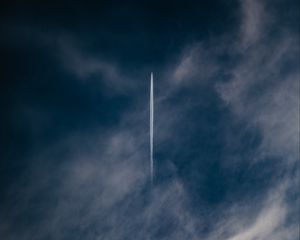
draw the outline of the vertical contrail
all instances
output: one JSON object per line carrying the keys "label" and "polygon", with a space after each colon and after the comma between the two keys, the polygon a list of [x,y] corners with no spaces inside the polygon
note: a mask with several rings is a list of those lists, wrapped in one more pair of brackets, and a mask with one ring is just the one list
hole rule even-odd
{"label": "vertical contrail", "polygon": [[153,95],[153,74],[151,71],[151,78],[150,95],[150,169],[151,185],[153,182],[153,128],[154,112]]}

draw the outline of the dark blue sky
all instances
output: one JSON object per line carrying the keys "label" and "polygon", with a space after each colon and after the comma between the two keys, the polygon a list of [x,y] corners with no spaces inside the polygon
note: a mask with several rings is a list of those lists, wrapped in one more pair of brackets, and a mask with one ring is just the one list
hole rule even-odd
{"label": "dark blue sky", "polygon": [[[1,63],[0,104],[2,112],[0,122],[0,239],[11,240],[59,239],[114,240],[136,239],[213,240],[299,240],[299,72],[299,2],[278,0],[230,0],[226,1],[134,1],[128,2],[106,1],[63,1],[57,2],[5,1],[0,4],[0,59]],[[150,72],[154,72],[154,185],[149,185],[149,106]]]}

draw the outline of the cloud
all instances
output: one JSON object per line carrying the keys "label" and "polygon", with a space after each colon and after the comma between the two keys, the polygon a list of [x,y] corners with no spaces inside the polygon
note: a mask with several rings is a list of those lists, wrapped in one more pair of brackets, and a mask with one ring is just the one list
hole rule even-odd
{"label": "cloud", "polygon": [[71,73],[75,75],[79,80],[86,81],[96,78],[104,83],[104,86],[111,92],[122,93],[130,91],[137,83],[134,79],[127,76],[116,63],[101,58],[101,56],[93,56],[92,54],[85,52],[73,43],[73,41],[68,38],[58,38],[58,46],[55,47],[60,50],[59,58],[62,62],[64,67]]}
{"label": "cloud", "polygon": [[232,70],[232,79],[227,82],[217,84],[217,90],[224,101],[229,105],[236,116],[240,118],[244,119],[254,126],[259,127],[263,135],[263,141],[260,152],[264,155],[275,155],[291,159],[296,160],[298,152],[297,148],[298,144],[299,129],[297,123],[299,119],[298,112],[298,83],[299,73],[296,67],[288,73],[282,73],[289,63],[288,58],[295,59],[296,57],[294,52],[297,47],[294,39],[285,39],[268,45],[258,46],[257,49],[247,54],[245,61],[243,61]]}
{"label": "cloud", "polygon": [[241,11],[240,39],[241,37],[240,45],[241,47],[246,48],[250,46],[256,42],[259,38],[261,38],[264,33],[265,29],[265,26],[264,26],[269,19],[267,15],[267,13],[264,8],[264,1],[250,0],[246,0],[244,1],[240,1]]}
{"label": "cloud", "polygon": [[[243,14],[240,42],[239,47],[242,53],[241,60],[230,70],[231,80],[216,83],[216,89],[223,101],[237,118],[247,123],[249,127],[258,128],[261,134],[262,140],[253,159],[254,165],[257,159],[263,160],[270,159],[269,164],[279,159],[281,161],[280,168],[275,170],[273,175],[282,179],[271,186],[269,195],[258,215],[253,223],[242,228],[224,239],[236,240],[241,239],[246,240],[263,239],[296,239],[299,233],[297,229],[297,222],[290,221],[293,217],[293,209],[297,208],[296,201],[289,202],[289,194],[290,190],[296,195],[296,199],[300,198],[297,190],[300,184],[294,182],[298,177],[298,173],[292,174],[293,169],[298,169],[299,159],[299,86],[299,68],[297,67],[299,50],[297,42],[297,36],[283,32],[277,33],[276,37],[268,37],[268,29],[273,27],[267,18],[262,4],[255,1],[242,1]],[[237,221],[225,226],[230,229],[245,217],[237,214]],[[282,182],[287,182],[284,188],[280,187]],[[251,44],[251,48],[245,49],[246,45],[248,48]]]}
{"label": "cloud", "polygon": [[[15,187],[18,191],[12,191],[13,200],[7,203],[6,209],[10,209],[15,205],[12,211],[4,211],[0,223],[0,237],[7,239],[64,239],[68,238],[77,239],[110,239],[119,240],[136,238],[137,239],[166,239],[170,238],[179,240],[183,238],[197,239],[197,227],[198,220],[192,215],[184,187],[180,180],[175,178],[163,184],[155,185],[150,193],[149,188],[149,157],[147,131],[144,127],[144,123],[148,117],[144,108],[137,104],[137,109],[123,115],[120,123],[112,128],[104,128],[95,129],[94,133],[76,133],[30,156],[32,164],[26,174],[17,182]],[[18,219],[28,215],[37,216],[19,223]],[[160,137],[157,131],[157,138],[163,140],[165,133]],[[171,117],[166,114],[160,117]],[[24,184],[21,190],[19,184]]]}
{"label": "cloud", "polygon": [[291,217],[291,211],[294,211],[286,200],[286,195],[287,187],[291,184],[288,182],[284,182],[269,189],[268,191],[260,202],[257,198],[249,199],[241,204],[234,204],[221,213],[223,217],[216,224],[213,231],[210,232],[209,236],[204,239],[213,240],[223,239],[228,240],[253,240],[257,239],[262,240],[274,239],[278,240],[283,239],[297,239],[299,233],[298,230],[298,220],[294,221]]}
{"label": "cloud", "polygon": [[[9,202],[1,208],[0,236],[5,239],[105,239],[176,239],[239,240],[296,239],[298,219],[294,220],[293,210],[299,197],[295,189],[299,186],[298,180],[299,140],[299,84],[299,70],[294,62],[298,59],[299,48],[295,36],[282,33],[274,39],[268,37],[266,29],[268,21],[263,3],[256,1],[242,1],[241,6],[241,26],[237,41],[228,46],[223,41],[217,49],[214,43],[194,43],[184,48],[177,59],[162,69],[164,78],[160,83],[156,97],[155,143],[157,152],[171,146],[171,150],[163,160],[172,174],[172,178],[158,183],[149,191],[149,175],[148,124],[148,95],[123,114],[116,125],[104,129],[99,126],[94,129],[93,133],[74,133],[58,142],[32,155],[32,165],[28,166],[28,171],[12,188]],[[195,103],[191,96],[183,100],[179,96],[183,88],[194,89],[199,96],[212,87],[215,92],[235,121],[250,129],[258,129],[262,139],[257,148],[252,149],[254,158],[241,158],[240,161],[253,161],[249,168],[264,163],[274,174],[266,191],[260,192],[255,190],[251,195],[235,201],[234,194],[230,201],[222,203],[215,207],[206,219],[195,208],[203,208],[201,200],[198,206],[192,205],[190,190],[184,180],[175,174],[180,166],[175,166],[173,159],[183,149],[176,147],[184,143],[191,144],[184,139],[198,129],[187,130],[193,124],[206,128],[202,123],[190,123],[189,114],[196,112],[195,106],[203,100],[200,96]],[[139,81],[125,75],[122,70],[122,64],[114,63],[78,48],[69,41],[63,40],[55,43],[62,66],[81,81],[88,81],[94,78],[102,82],[108,89],[117,94],[130,91],[134,92],[132,98],[138,98],[132,87]],[[238,52],[239,61],[233,61],[229,64],[220,61],[218,57],[229,53],[235,56]],[[215,225],[205,230],[203,226],[207,225],[207,221],[211,221]],[[221,72],[226,73],[229,79],[224,79],[220,76]],[[279,168],[271,161],[280,161]],[[290,191],[296,201],[290,197]],[[229,139],[228,144],[235,142]],[[250,170],[246,169],[241,175]],[[238,171],[234,164],[233,168]]]}
{"label": "cloud", "polygon": [[217,77],[217,73],[220,68],[219,64],[216,64],[218,53],[221,50],[220,47],[212,47],[206,43],[195,43],[185,47],[182,52],[179,56],[177,61],[169,67],[168,75],[167,77],[172,85],[179,86],[189,85],[194,84],[202,85],[208,82]]}
{"label": "cloud", "polygon": [[[184,49],[182,56],[169,75],[170,81],[181,87],[195,88],[199,83],[208,79],[212,76],[216,91],[224,103],[231,112],[236,120],[245,123],[247,128],[258,130],[262,139],[257,148],[253,150],[252,165],[259,164],[258,160],[267,161],[269,165],[274,161],[280,160],[279,167],[274,169],[273,177],[279,179],[270,184],[269,194],[258,193],[261,198],[253,198],[250,209],[258,215],[251,222],[245,221],[251,213],[244,214],[240,211],[226,217],[227,224],[220,221],[218,226],[210,234],[208,239],[248,240],[261,239],[296,239],[298,235],[297,222],[289,222],[294,216],[293,209],[297,208],[296,201],[290,201],[290,191],[294,194],[295,199],[299,199],[298,184],[296,179],[299,179],[299,80],[299,55],[298,34],[280,30],[270,37],[271,30],[278,23],[265,9],[265,2],[251,1],[241,1],[241,24],[239,36],[235,43],[227,47],[232,50],[231,55],[238,57],[238,61],[234,61],[228,65],[220,63],[217,55],[213,54],[215,50],[210,47],[202,48],[200,44],[193,44]],[[225,73],[228,79],[218,76],[221,72]],[[287,187],[281,188],[281,182],[286,182]],[[224,54],[229,54],[222,46],[218,50],[222,49]],[[262,205],[261,209],[255,208],[255,204]],[[240,161],[249,161],[244,158]],[[208,55],[204,52],[213,53]],[[220,215],[224,214],[221,210]]]}

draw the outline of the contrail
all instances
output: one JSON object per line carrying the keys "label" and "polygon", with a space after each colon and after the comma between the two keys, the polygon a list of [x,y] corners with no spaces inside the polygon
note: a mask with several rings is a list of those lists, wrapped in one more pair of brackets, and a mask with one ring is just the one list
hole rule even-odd
{"label": "contrail", "polygon": [[153,74],[151,71],[151,78],[150,95],[150,169],[151,185],[153,182],[153,128],[154,112],[153,95]]}

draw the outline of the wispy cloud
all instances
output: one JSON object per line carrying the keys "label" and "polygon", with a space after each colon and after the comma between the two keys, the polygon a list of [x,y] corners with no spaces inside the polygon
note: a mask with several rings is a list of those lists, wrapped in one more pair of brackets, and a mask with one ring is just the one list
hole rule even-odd
{"label": "wispy cloud", "polygon": [[207,43],[195,43],[184,48],[182,52],[179,56],[177,61],[168,68],[170,68],[168,78],[171,84],[176,86],[177,85],[181,86],[194,84],[201,85],[205,84],[210,81],[217,76],[218,70],[220,69],[220,65],[216,62],[221,46],[207,46],[206,47]]}
{"label": "wispy cloud", "polygon": [[[1,224],[1,236],[7,239],[41,239],[48,238],[63,239],[74,236],[87,239],[123,239],[136,237],[140,239],[151,239],[156,235],[160,238],[180,239],[185,238],[196,239],[196,219],[191,215],[182,182],[175,179],[163,185],[156,185],[151,193],[147,191],[148,176],[148,145],[144,137],[146,133],[142,127],[143,123],[139,121],[141,114],[125,114],[121,125],[116,129],[103,131],[99,130],[92,135],[85,136],[81,135],[66,139],[50,149],[34,156],[34,166],[27,182],[23,179],[20,181],[26,183],[23,189],[16,196],[18,207],[13,211],[8,213],[5,221],[8,225]],[[19,231],[14,231],[19,217],[27,210],[33,214],[39,214],[39,221],[21,225]],[[46,189],[51,193],[47,202],[40,201],[36,198]],[[27,207],[44,202],[44,206],[40,213],[36,208],[32,209]],[[164,233],[160,231],[164,227],[170,229]],[[164,222],[165,226],[157,225],[157,222]],[[38,178],[44,180],[36,182]],[[72,229],[71,233],[65,230]],[[62,157],[62,162],[57,164]],[[52,159],[54,153],[56,159]]]}
{"label": "wispy cloud", "polygon": [[[280,33],[274,38],[268,37],[268,29],[274,26],[266,24],[270,22],[264,9],[263,2],[247,1],[242,3],[243,14],[240,43],[236,46],[240,46],[242,54],[240,62],[230,71],[232,77],[229,81],[217,84],[216,88],[220,96],[231,110],[239,119],[248,122],[249,126],[259,129],[262,137],[262,141],[253,160],[262,159],[271,159],[270,164],[277,159],[281,160],[280,168],[273,173],[283,180],[271,186],[269,195],[254,222],[249,224],[227,238],[233,240],[241,239],[245,240],[262,239],[297,239],[298,234],[297,227],[297,222],[291,221],[293,217],[293,209],[297,207],[295,202],[290,204],[288,192],[292,191],[298,200],[300,195],[296,192],[299,185],[294,180],[300,176],[291,173],[294,168],[298,169],[299,153],[299,83],[297,79],[299,79],[298,57],[299,49],[297,42],[297,36],[284,33]],[[282,181],[287,182],[285,187],[280,187]],[[248,50],[244,46],[251,46]]]}
{"label": "wispy cloud", "polygon": [[75,75],[79,80],[84,81],[88,81],[96,78],[103,83],[107,90],[113,93],[122,93],[130,91],[132,88],[138,84],[138,81],[133,81],[136,79],[128,77],[124,72],[123,73],[121,68],[117,63],[106,60],[102,57],[93,55],[90,53],[85,52],[77,46],[68,38],[59,38],[57,42],[59,46],[56,46],[60,51],[59,57],[62,62],[64,67],[71,73]]}
{"label": "wispy cloud", "polygon": [[267,16],[267,11],[265,11],[264,1],[250,0],[246,0],[244,1],[240,1],[241,11],[240,39],[241,37],[240,45],[244,48],[246,48],[250,46],[255,43],[258,39],[262,37],[266,30],[265,25],[269,20],[269,16]]}
{"label": "wispy cloud", "polygon": [[[162,68],[163,79],[156,91],[155,114],[155,146],[158,152],[167,145],[173,149],[165,159],[173,178],[160,182],[149,191],[148,107],[148,97],[138,98],[141,94],[136,91],[139,80],[125,75],[121,63],[116,63],[87,52],[66,40],[57,40],[51,45],[58,53],[59,65],[75,76],[79,81],[88,81],[95,78],[117,95],[130,90],[134,98],[143,99],[120,116],[120,121],[113,126],[104,129],[100,126],[95,127],[93,133],[73,133],[50,146],[31,155],[32,162],[27,173],[13,186],[10,195],[12,199],[2,209],[0,224],[0,236],[4,239],[93,239],[172,239],[241,240],[296,239],[298,235],[297,226],[300,220],[294,210],[299,196],[298,188],[299,170],[299,81],[299,49],[297,38],[293,34],[279,33],[273,38],[268,37],[268,28],[273,28],[263,1],[240,1],[241,23],[237,37],[229,46],[223,42],[217,47],[211,42],[194,43],[185,47],[178,57]],[[177,174],[177,170],[172,158],[182,150],[178,147],[188,135],[189,114],[196,112],[195,106],[201,103],[191,101],[188,97],[182,102],[169,101],[183,88],[194,89],[199,96],[207,90],[213,89],[217,99],[236,122],[248,128],[258,130],[261,137],[258,148],[253,149],[253,158],[241,159],[239,161],[251,161],[250,168],[256,164],[265,164],[274,172],[272,179],[266,179],[269,183],[267,191],[251,193],[251,199],[245,197],[236,201],[227,201],[218,205],[209,215],[215,225],[208,229],[204,229],[207,219],[194,209],[187,184]],[[233,61],[229,64],[218,57],[226,55],[230,62],[230,54],[238,55],[239,61]],[[226,80],[220,75],[226,73]],[[227,144],[234,142],[229,139]]]}

